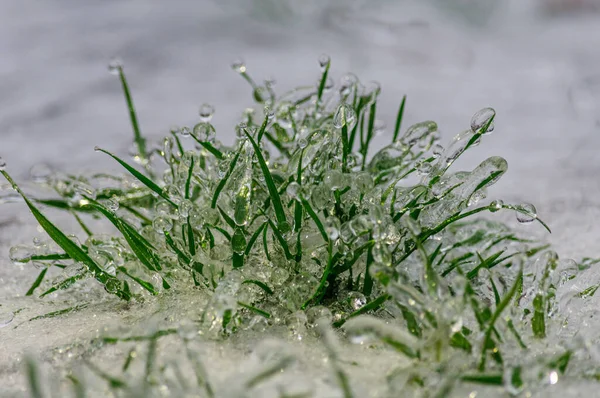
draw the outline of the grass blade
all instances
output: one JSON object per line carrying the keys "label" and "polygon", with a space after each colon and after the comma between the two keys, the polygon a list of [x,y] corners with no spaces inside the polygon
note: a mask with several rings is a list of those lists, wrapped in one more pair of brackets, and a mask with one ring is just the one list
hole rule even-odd
{"label": "grass blade", "polygon": [[40,273],[30,288],[26,293],[27,294],[24,295],[29,296],[33,295],[34,292],[39,286],[42,282],[49,268],[45,267]]}
{"label": "grass blade", "polygon": [[[83,263],[99,282],[105,285],[110,281],[118,281],[116,278],[104,272],[86,253],[43,215],[33,204],[12,179],[6,171],[0,170],[2,174],[12,186],[23,198],[32,213],[40,225],[55,243],[60,247],[74,260]],[[129,300],[130,296],[125,294],[121,289],[115,294],[124,300]]]}
{"label": "grass blade", "polygon": [[494,329],[494,325],[496,321],[500,316],[504,309],[507,307],[517,291],[523,277],[522,270],[520,270],[519,275],[515,281],[513,285],[503,298],[501,302],[497,305],[495,310],[490,319],[487,326],[484,337],[484,342],[482,346],[482,350],[480,358],[479,366],[479,370],[483,372],[485,369],[486,352],[491,344],[491,334]]}
{"label": "grass blade", "polygon": [[271,314],[265,311],[245,303],[238,301],[237,304],[242,307],[247,309],[256,314],[262,316],[267,319],[271,317]]}
{"label": "grass blade", "polygon": [[142,183],[157,194],[168,202],[175,207],[178,206],[173,202],[170,199],[163,191],[160,187],[149,178],[116,156],[109,152],[103,149],[96,147],[95,150],[106,154],[110,156],[120,164],[135,177]]}
{"label": "grass blade", "polygon": [[197,143],[203,147],[209,152],[214,155],[217,159],[222,160],[224,157],[223,153],[212,144],[212,142],[199,140],[195,135],[196,134],[191,134],[191,136]]}
{"label": "grass blade", "polygon": [[237,163],[241,153],[243,147],[240,148],[236,153],[230,164],[229,168],[225,176],[221,180],[218,185],[216,189],[212,199],[211,206],[215,210],[217,202],[220,192],[222,191],[231,175]]}
{"label": "grass blade", "polygon": [[398,138],[403,118],[405,108],[406,100],[406,95],[404,95],[399,108],[396,120],[394,132],[393,137],[393,142],[396,142]]}
{"label": "grass blade", "polygon": [[255,141],[248,132],[244,130],[245,133],[254,148],[255,154],[257,158],[262,171],[265,178],[265,182],[267,186],[273,206],[278,224],[279,228],[280,227],[287,223],[284,211],[279,193],[276,187],[271,174],[263,156],[259,147]]}
{"label": "grass blade", "polygon": [[267,222],[265,222],[258,228],[252,236],[247,245],[244,255],[247,256],[249,255],[255,243],[263,229],[267,227]]}
{"label": "grass blade", "polygon": [[263,291],[269,295],[273,295],[274,293],[272,289],[269,286],[262,282],[257,280],[246,280],[241,283],[243,284],[253,284],[257,286],[263,290]]}
{"label": "grass blade", "polygon": [[273,221],[269,220],[269,224],[271,227],[276,238],[282,247],[283,248],[286,259],[290,260],[294,258],[290,251],[287,242],[283,237],[277,228],[274,224]]}
{"label": "grass blade", "polygon": [[323,225],[317,214],[314,211],[309,203],[306,199],[302,198],[301,201],[306,211],[313,220],[317,226],[324,240],[327,242],[329,241],[329,238]]}
{"label": "grass blade", "polygon": [[122,66],[119,66],[118,69],[120,79],[122,86],[123,92],[125,97],[129,112],[130,119],[132,126],[134,134],[134,139],[138,149],[139,155],[143,160],[147,160],[147,156],[146,141],[141,134],[137,117],[137,114],[133,102],[129,87]]}

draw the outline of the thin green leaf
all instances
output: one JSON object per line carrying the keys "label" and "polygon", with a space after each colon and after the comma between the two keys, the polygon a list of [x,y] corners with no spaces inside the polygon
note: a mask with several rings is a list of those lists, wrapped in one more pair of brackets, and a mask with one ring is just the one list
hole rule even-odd
{"label": "thin green leaf", "polygon": [[24,295],[29,296],[33,295],[34,291],[39,287],[43,280],[48,270],[48,268],[46,267],[42,269],[42,270],[30,288],[26,293],[27,294]]}
{"label": "thin green leaf", "polygon": [[221,192],[225,186],[233,171],[241,154],[243,146],[240,146],[234,157],[231,162],[228,170],[224,177],[220,181],[216,189],[212,199],[211,206],[214,210],[216,207],[218,198]]}
{"label": "thin green leaf", "polygon": [[[23,198],[32,213],[40,225],[55,243],[60,247],[73,259],[86,265],[89,270],[99,282],[105,285],[108,281],[116,280],[116,278],[106,273],[77,245],[44,216],[33,204],[12,179],[6,171],[0,170],[2,174],[12,186]],[[126,301],[131,298],[120,291],[115,294]]]}
{"label": "thin green leaf", "polygon": [[249,255],[255,243],[263,229],[267,227],[267,222],[264,222],[254,233],[248,243],[245,251],[244,255],[247,256]]}
{"label": "thin green leaf", "polygon": [[122,66],[118,68],[118,69],[123,91],[125,97],[129,112],[130,119],[132,126],[134,134],[134,139],[138,149],[139,155],[142,159],[147,159],[146,141],[141,134],[138,121],[137,116],[130,91]]}
{"label": "thin green leaf", "polygon": [[406,101],[407,96],[405,95],[404,95],[401,102],[398,112],[395,125],[393,137],[393,142],[396,142],[398,138],[403,118]]}
{"label": "thin green leaf", "polygon": [[257,280],[246,280],[241,283],[243,284],[253,284],[257,286],[263,290],[263,291],[269,295],[273,295],[274,293],[272,289],[269,286],[262,282]]}
{"label": "thin green leaf", "polygon": [[324,227],[317,214],[316,214],[307,200],[301,197],[301,201],[306,211],[313,220],[314,221],[322,236],[325,241],[328,242],[329,238]]}
{"label": "thin green leaf", "polygon": [[280,226],[287,223],[284,211],[279,193],[276,187],[272,176],[259,147],[248,131],[244,130],[245,133],[254,148],[255,154],[257,158],[262,171],[265,178],[265,182],[267,186],[273,206],[278,224]]}
{"label": "thin green leaf", "polygon": [[363,314],[369,311],[374,310],[378,308],[391,297],[386,293],[376,298],[359,309],[352,313],[347,317],[333,323],[333,326],[337,328],[341,327],[342,325],[350,319]]}
{"label": "thin green leaf", "polygon": [[290,251],[287,242],[283,237],[273,222],[269,219],[269,224],[271,227],[276,238],[282,247],[283,248],[286,259],[290,260],[294,258]]}
{"label": "thin green leaf", "polygon": [[135,177],[143,184],[168,202],[175,207],[177,206],[160,187],[149,178],[113,154],[103,149],[96,147],[96,151],[102,152],[110,156],[120,164]]}
{"label": "thin green leaf", "polygon": [[185,191],[185,199],[189,199],[190,197],[190,193],[191,181],[193,173],[194,163],[194,159],[192,156],[191,161],[191,162],[189,166],[187,180],[186,178]]}
{"label": "thin green leaf", "polygon": [[245,308],[256,314],[264,317],[268,319],[269,318],[271,317],[271,314],[265,311],[245,303],[238,301],[237,304],[244,308]]}
{"label": "thin green leaf", "polygon": [[194,134],[191,134],[191,136],[197,143],[203,147],[209,152],[214,155],[217,159],[221,160],[225,158],[222,152],[214,146],[211,142],[207,141],[202,141],[197,138]]}
{"label": "thin green leaf", "polygon": [[130,274],[125,267],[118,267],[119,271],[126,275],[137,283],[143,288],[150,292],[150,293],[154,295],[158,294],[158,293],[154,287],[150,282],[145,281]]}

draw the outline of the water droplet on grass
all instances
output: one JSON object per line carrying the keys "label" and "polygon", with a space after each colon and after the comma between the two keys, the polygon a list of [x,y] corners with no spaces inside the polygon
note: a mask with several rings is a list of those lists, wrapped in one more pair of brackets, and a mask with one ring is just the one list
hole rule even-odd
{"label": "water droplet on grass", "polygon": [[525,203],[518,206],[519,211],[516,212],[516,217],[518,222],[522,224],[532,223],[537,217],[537,211],[534,205],[529,203]]}
{"label": "water droplet on grass", "polygon": [[318,59],[319,64],[322,71],[324,71],[328,63],[329,64],[330,62],[330,56],[326,54],[321,54]]}
{"label": "water droplet on grass", "polygon": [[180,136],[185,137],[189,137],[191,133],[191,129],[188,127],[181,127],[178,132]]}
{"label": "water droplet on grass", "polygon": [[348,300],[353,310],[358,310],[363,307],[366,304],[367,300],[363,293],[357,292],[350,292],[348,295]]}
{"label": "water droplet on grass", "polygon": [[271,106],[267,104],[267,105],[264,106],[264,113],[268,120],[272,120],[275,116],[275,113]]}
{"label": "water droplet on grass", "polygon": [[109,63],[108,65],[108,69],[111,75],[119,75],[119,72],[123,69],[123,65],[122,61],[118,58],[112,58]]}
{"label": "water droplet on grass", "polygon": [[436,123],[432,121],[426,121],[419,123],[415,124],[409,127],[401,139],[401,142],[408,146],[412,146],[423,140],[426,140],[429,136],[431,134],[437,131],[438,127]]}
{"label": "water droplet on grass", "polygon": [[199,111],[200,120],[203,122],[210,122],[212,118],[215,111],[215,109],[212,105],[205,103],[200,106]]}
{"label": "water droplet on grass", "polygon": [[209,123],[202,123],[198,123],[198,124],[194,126],[193,133],[195,138],[201,141],[213,142],[216,136],[216,132],[214,126]]}
{"label": "water droplet on grass", "polygon": [[340,233],[340,228],[339,221],[335,218],[331,217],[325,220],[325,230],[328,236],[332,241],[336,241],[339,237]]}
{"label": "water droplet on grass", "polygon": [[153,227],[156,232],[162,234],[166,231],[169,232],[173,227],[173,223],[171,219],[167,217],[161,216],[157,217],[153,220]]}
{"label": "water droplet on grass", "polygon": [[109,293],[113,294],[120,290],[121,286],[121,282],[119,280],[115,279],[109,279],[104,286],[105,290]]}
{"label": "water droplet on grass", "polygon": [[334,127],[341,128],[345,125],[350,129],[352,129],[356,122],[356,114],[354,110],[351,105],[343,103],[339,106],[334,116],[333,123]]}
{"label": "water droplet on grass", "polygon": [[423,176],[427,175],[431,172],[432,168],[432,166],[430,162],[421,162],[416,165],[416,169],[418,173],[418,174]]}
{"label": "water droplet on grass", "polygon": [[236,59],[231,65],[232,69],[236,72],[242,74],[240,73],[245,73],[247,69],[244,61],[240,59]]}
{"label": "water droplet on grass", "polygon": [[298,199],[299,189],[300,191],[300,185],[296,182],[292,182],[287,186],[286,191],[286,193],[293,199]]}
{"label": "water droplet on grass", "polygon": [[374,183],[373,179],[369,173],[363,172],[361,173],[360,173],[353,179],[354,185],[360,192],[364,194],[365,193],[372,189],[374,185]]}
{"label": "water droplet on grass", "polygon": [[501,200],[493,200],[489,205],[489,211],[492,212],[496,212],[502,209],[504,202]]}
{"label": "water droplet on grass", "polygon": [[21,265],[26,263],[29,258],[34,254],[31,248],[27,246],[23,245],[17,245],[10,248],[9,253],[9,257],[13,263],[13,264],[17,265]]}
{"label": "water droplet on grass", "polygon": [[[473,116],[471,120],[471,130],[476,133],[477,132],[488,124],[492,118],[494,118],[496,114],[495,109],[488,107],[480,110],[476,112]],[[493,125],[490,125],[485,133],[493,131]]]}
{"label": "water droplet on grass", "polygon": [[119,209],[120,205],[118,199],[115,197],[111,197],[111,198],[107,200],[106,205],[109,210],[114,213],[115,212]]}

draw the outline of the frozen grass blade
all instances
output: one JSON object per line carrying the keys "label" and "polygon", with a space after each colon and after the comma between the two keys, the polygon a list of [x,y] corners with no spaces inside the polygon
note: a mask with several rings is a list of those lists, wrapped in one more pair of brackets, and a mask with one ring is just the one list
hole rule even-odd
{"label": "frozen grass blade", "polygon": [[287,228],[283,225],[288,225],[286,219],[279,192],[276,187],[271,174],[259,147],[248,131],[244,130],[246,135],[253,147],[261,169],[265,178],[265,182],[267,186],[278,224],[278,228]]}
{"label": "frozen grass blade", "polygon": [[242,147],[236,152],[234,157],[231,162],[226,174],[220,181],[216,189],[212,199],[211,206],[214,209],[217,205],[217,201],[220,194],[234,170],[242,151]]}
{"label": "frozen grass blade", "polygon": [[48,270],[48,268],[47,267],[42,269],[42,270],[30,288],[26,293],[27,294],[24,295],[29,296],[33,295],[34,291],[38,288],[44,279],[45,276]]}
{"label": "frozen grass blade", "polygon": [[494,329],[494,325],[501,314],[515,296],[519,286],[523,282],[519,281],[523,278],[522,270],[521,270],[513,285],[503,298],[501,302],[497,305],[495,310],[491,318],[488,323],[484,336],[484,341],[482,345],[482,350],[479,363],[479,371],[483,372],[485,369],[486,357],[488,348],[495,343],[492,342],[492,333]]}
{"label": "frozen grass blade", "polygon": [[[87,254],[44,216],[33,204],[12,179],[6,171],[0,169],[0,172],[12,186],[22,197],[32,213],[40,225],[58,246],[59,246],[73,259],[86,265],[90,271],[98,281],[104,285],[110,282],[118,284],[118,280],[104,272]],[[126,294],[121,290],[117,290],[116,295],[122,299],[129,300],[130,296]]]}
{"label": "frozen grass blade", "polygon": [[406,100],[406,95],[404,95],[399,108],[396,120],[393,137],[393,142],[397,142],[399,134],[403,118],[405,108]]}
{"label": "frozen grass blade", "polygon": [[245,303],[238,301],[237,304],[244,308],[245,308],[251,311],[251,312],[268,319],[269,318],[271,318],[271,314],[265,311]]}
{"label": "frozen grass blade", "polygon": [[103,149],[96,147],[95,150],[106,154],[110,156],[120,164],[135,177],[142,183],[157,194],[168,202],[175,207],[177,206],[163,191],[159,186],[150,179],[134,168],[119,158],[107,151]]}
{"label": "frozen grass blade", "polygon": [[136,111],[134,106],[132,97],[130,91],[123,69],[124,68],[119,64],[118,69],[119,76],[129,112],[130,119],[134,134],[134,140],[138,149],[139,155],[143,161],[147,161],[147,156],[146,141],[143,137],[140,130]]}
{"label": "frozen grass blade", "polygon": [[212,144],[212,142],[199,140],[194,134],[191,134],[191,136],[197,143],[203,147],[209,152],[214,155],[217,159],[222,160],[224,157],[223,153]]}
{"label": "frozen grass blade", "polygon": [[54,311],[46,314],[33,317],[28,320],[29,322],[41,319],[45,319],[52,318],[62,315],[71,313],[88,307],[90,303],[85,303],[83,304],[82,304],[60,310]]}

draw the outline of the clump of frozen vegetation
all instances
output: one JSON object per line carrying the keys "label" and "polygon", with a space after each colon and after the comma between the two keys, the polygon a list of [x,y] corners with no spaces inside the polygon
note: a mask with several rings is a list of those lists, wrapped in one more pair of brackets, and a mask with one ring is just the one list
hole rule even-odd
{"label": "clump of frozen vegetation", "polygon": [[[3,163],[0,171],[21,196],[52,241],[13,247],[10,252],[13,263],[33,264],[42,270],[27,293],[45,297],[94,278],[108,293],[127,301],[148,302],[164,295],[204,298],[200,317],[142,331],[101,336],[95,343],[103,346],[132,342],[148,345],[142,366],[133,347],[118,372],[107,372],[88,362],[89,370],[107,382],[108,390],[119,396],[313,396],[311,388],[281,389],[292,381],[271,384],[295,359],[281,343],[267,342],[256,348],[249,370],[227,386],[216,387],[208,378],[197,347],[203,341],[284,328],[294,340],[320,338],[340,396],[351,398],[356,387],[336,349],[339,339],[374,349],[397,350],[398,366],[388,370],[387,385],[372,388],[390,396],[444,397],[461,391],[506,392],[513,395],[538,393],[568,378],[598,378],[597,353],[588,334],[579,331],[598,286],[585,281],[596,280],[593,260],[562,260],[546,246],[521,237],[511,228],[488,217],[479,219],[472,216],[514,210],[520,224],[538,222],[546,228],[532,204],[509,204],[497,199],[485,204],[486,190],[507,171],[507,161],[494,155],[471,171],[451,171],[452,164],[467,150],[480,144],[494,129],[495,110],[487,107],[475,113],[468,127],[442,147],[435,121],[427,121],[402,129],[405,97],[389,135],[390,144],[372,154],[371,141],[385,129],[377,116],[379,85],[364,86],[352,73],[344,76],[337,88],[329,77],[330,59],[323,55],[319,60],[322,71],[318,84],[277,95],[272,82],[255,83],[241,61],[232,68],[250,83],[258,110],[247,108],[235,128],[238,137],[231,148],[219,142],[211,120],[215,108],[206,104],[200,107],[198,125],[175,128],[159,147],[151,145],[142,137],[121,63],[112,63],[110,69],[122,82],[134,132],[133,164],[97,147],[125,168],[128,175],[67,176],[36,167],[34,178],[59,194],[58,200],[27,197],[9,176]],[[84,243],[60,231],[39,211],[38,206],[61,208],[74,215],[88,238]],[[120,233],[114,236],[94,234],[88,220],[100,218],[108,219]],[[33,396],[42,396],[44,387],[33,361],[27,367]],[[77,373],[69,373],[76,397],[85,396],[86,386]],[[175,337],[166,356],[157,347],[158,339]],[[57,267],[63,270],[55,280],[48,282],[45,275]]]}

